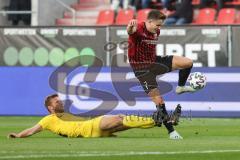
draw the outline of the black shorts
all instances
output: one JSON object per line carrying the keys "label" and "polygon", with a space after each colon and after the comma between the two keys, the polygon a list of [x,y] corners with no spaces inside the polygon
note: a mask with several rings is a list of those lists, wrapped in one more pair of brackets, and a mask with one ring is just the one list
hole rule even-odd
{"label": "black shorts", "polygon": [[172,71],[172,64],[173,56],[168,56],[160,57],[162,56],[157,56],[156,59],[156,63],[151,65],[149,68],[140,70],[134,70],[134,73],[136,77],[140,82],[140,83],[144,90],[147,94],[153,89],[157,88],[158,85],[156,79],[157,76],[162,74],[167,73]]}

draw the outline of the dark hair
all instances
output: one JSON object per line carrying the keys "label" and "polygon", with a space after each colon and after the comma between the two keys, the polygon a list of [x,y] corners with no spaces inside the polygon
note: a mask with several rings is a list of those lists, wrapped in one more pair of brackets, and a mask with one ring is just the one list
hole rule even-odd
{"label": "dark hair", "polygon": [[166,16],[161,12],[158,10],[155,9],[151,10],[148,14],[147,19],[150,20],[150,19],[157,20],[162,19],[160,20],[165,20],[166,18]]}
{"label": "dark hair", "polygon": [[49,111],[48,106],[51,105],[51,99],[56,98],[54,97],[58,97],[58,94],[54,94],[47,96],[45,99],[45,100],[44,104],[47,110]]}

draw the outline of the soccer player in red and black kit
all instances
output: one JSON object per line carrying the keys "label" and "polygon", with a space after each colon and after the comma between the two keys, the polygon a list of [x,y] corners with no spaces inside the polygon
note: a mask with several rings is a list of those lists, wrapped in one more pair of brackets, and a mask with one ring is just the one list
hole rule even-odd
{"label": "soccer player in red and black kit", "polygon": [[156,46],[160,32],[160,28],[163,24],[166,16],[158,10],[151,10],[148,15],[147,20],[144,22],[139,23],[134,19],[130,21],[127,27],[127,31],[129,35],[129,43],[128,56],[130,64],[133,70],[135,75],[140,82],[144,90],[156,105],[158,112],[159,110],[162,114],[161,118],[163,123],[166,127],[170,133],[175,132],[178,134],[174,129],[170,121],[165,105],[164,101],[160,94],[157,84],[156,80],[156,76],[179,69],[179,75],[178,86],[176,89],[176,93],[179,94],[186,92],[194,92],[195,90],[189,86],[184,86],[190,73],[193,65],[193,61],[189,58],[177,56],[156,56]]}

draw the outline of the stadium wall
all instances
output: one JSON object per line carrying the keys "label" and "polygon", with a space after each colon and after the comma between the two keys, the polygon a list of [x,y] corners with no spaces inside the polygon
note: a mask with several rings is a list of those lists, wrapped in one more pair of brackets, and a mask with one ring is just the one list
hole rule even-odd
{"label": "stadium wall", "polygon": [[[123,27],[120,28],[116,27],[71,27],[57,28],[53,27],[41,28],[36,27],[27,29],[15,28],[0,28],[0,63],[1,67],[0,74],[0,86],[2,90],[0,97],[1,104],[0,111],[0,115],[42,115],[47,114],[46,110],[43,105],[45,96],[55,92],[59,92],[62,98],[73,101],[71,111],[76,113],[99,109],[102,103],[107,106],[112,106],[107,111],[130,114],[131,113],[140,114],[151,113],[154,109],[154,105],[144,93],[134,77],[125,56],[127,44],[126,41],[126,33]],[[194,60],[195,64],[194,71],[199,71],[204,73],[207,77],[208,82],[206,88],[196,93],[176,96],[174,90],[177,84],[177,72],[170,73],[165,76],[159,77],[160,86],[168,107],[171,111],[179,102],[183,107],[185,116],[202,117],[240,117],[240,98],[239,100],[240,89],[239,85],[240,79],[240,68],[229,68],[229,52],[236,54],[240,54],[233,49],[238,43],[232,38],[233,43],[229,44],[229,34],[235,32],[228,32],[229,27],[220,26],[196,26],[194,27],[172,27],[163,29],[158,46],[158,54],[163,55],[173,53],[190,56]],[[96,63],[86,63],[92,65],[88,71],[85,67],[68,67],[66,71],[60,67],[63,63],[67,63],[71,58],[83,56],[97,57],[102,62],[93,67]],[[79,64],[83,65],[87,60]],[[88,78],[84,79],[86,74]]]}
{"label": "stadium wall", "polygon": [[[126,53],[128,48],[127,35],[125,27],[67,27],[59,28],[51,27],[39,28],[4,28],[0,29],[0,35],[2,35],[0,41],[0,48],[3,54],[0,54],[0,65],[19,65],[22,66],[37,65],[38,58],[30,58],[37,53],[43,50],[46,55],[57,54],[58,56],[53,59],[47,57],[47,63],[43,65],[56,65],[52,62],[57,61],[56,63],[62,64],[64,61],[64,55],[78,54],[78,52],[85,52],[81,54],[92,54],[102,60],[103,64],[107,66],[112,66],[125,67],[129,65],[126,59]],[[233,52],[233,44],[237,45],[237,42],[231,42],[231,47],[229,44],[229,27],[225,26],[191,26],[185,27],[171,27],[163,28],[157,46],[157,55],[177,55],[186,56],[194,60],[194,67],[216,67],[231,66],[230,60],[233,54],[238,54],[238,52]],[[12,52],[14,49],[15,61],[13,62]],[[30,64],[24,63],[26,59],[29,59]],[[18,57],[18,52],[23,54],[23,56]],[[8,57],[10,57],[9,64],[7,63]],[[31,56],[25,56],[28,54],[33,55]],[[69,52],[75,52],[73,53],[67,53]],[[10,54],[12,56],[6,56]]]}
{"label": "stadium wall", "polygon": [[[5,15],[0,14],[0,26],[5,26],[10,25],[10,23],[7,19],[7,16]],[[0,7],[2,11],[2,8],[8,6],[9,4],[9,0],[1,0],[0,3]]]}
{"label": "stadium wall", "polygon": [[[45,96],[56,92],[56,90],[60,93],[62,99],[73,101],[70,110],[71,113],[78,114],[91,110],[96,110],[100,106],[102,102],[108,102],[114,108],[110,108],[106,113],[119,113],[119,112],[127,114],[146,114],[155,110],[155,106],[145,94],[142,89],[134,78],[130,68],[114,71],[116,78],[113,80],[110,67],[103,67],[101,71],[98,75],[96,81],[92,82],[88,82],[83,80],[86,70],[82,68],[74,71],[68,78],[67,83],[61,83],[59,79],[54,81],[48,78],[52,75],[56,68],[54,67],[1,67],[0,78],[1,95],[0,98],[1,104],[0,111],[0,115],[43,115],[48,114],[43,104]],[[178,73],[176,72],[170,73],[158,78],[158,82],[169,110],[173,110],[179,102],[183,106],[184,115],[194,117],[240,117],[240,101],[239,97],[240,93],[240,68],[219,68],[194,68],[193,71],[198,71],[202,72],[206,75],[208,82],[206,88],[193,94],[176,95],[173,89],[177,86]],[[55,88],[51,83],[55,83],[60,84],[59,88]],[[120,79],[124,75],[128,75],[128,79]]]}
{"label": "stadium wall", "polygon": [[232,66],[240,66],[240,44],[239,46],[240,38],[240,27],[236,26],[233,26],[232,29],[232,37],[231,35],[232,41],[232,57],[231,62],[232,60]]}

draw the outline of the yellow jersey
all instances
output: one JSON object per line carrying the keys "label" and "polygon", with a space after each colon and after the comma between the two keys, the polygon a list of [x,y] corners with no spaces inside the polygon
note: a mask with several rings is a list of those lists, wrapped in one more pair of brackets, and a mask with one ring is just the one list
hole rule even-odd
{"label": "yellow jersey", "polygon": [[107,136],[110,134],[105,132],[101,131],[100,126],[99,128],[100,122],[103,116],[92,119],[79,117],[66,113],[59,113],[57,114],[53,114],[46,116],[42,119],[40,121],[38,124],[45,130],[49,130],[52,132],[62,136],[71,137],[96,137]]}

